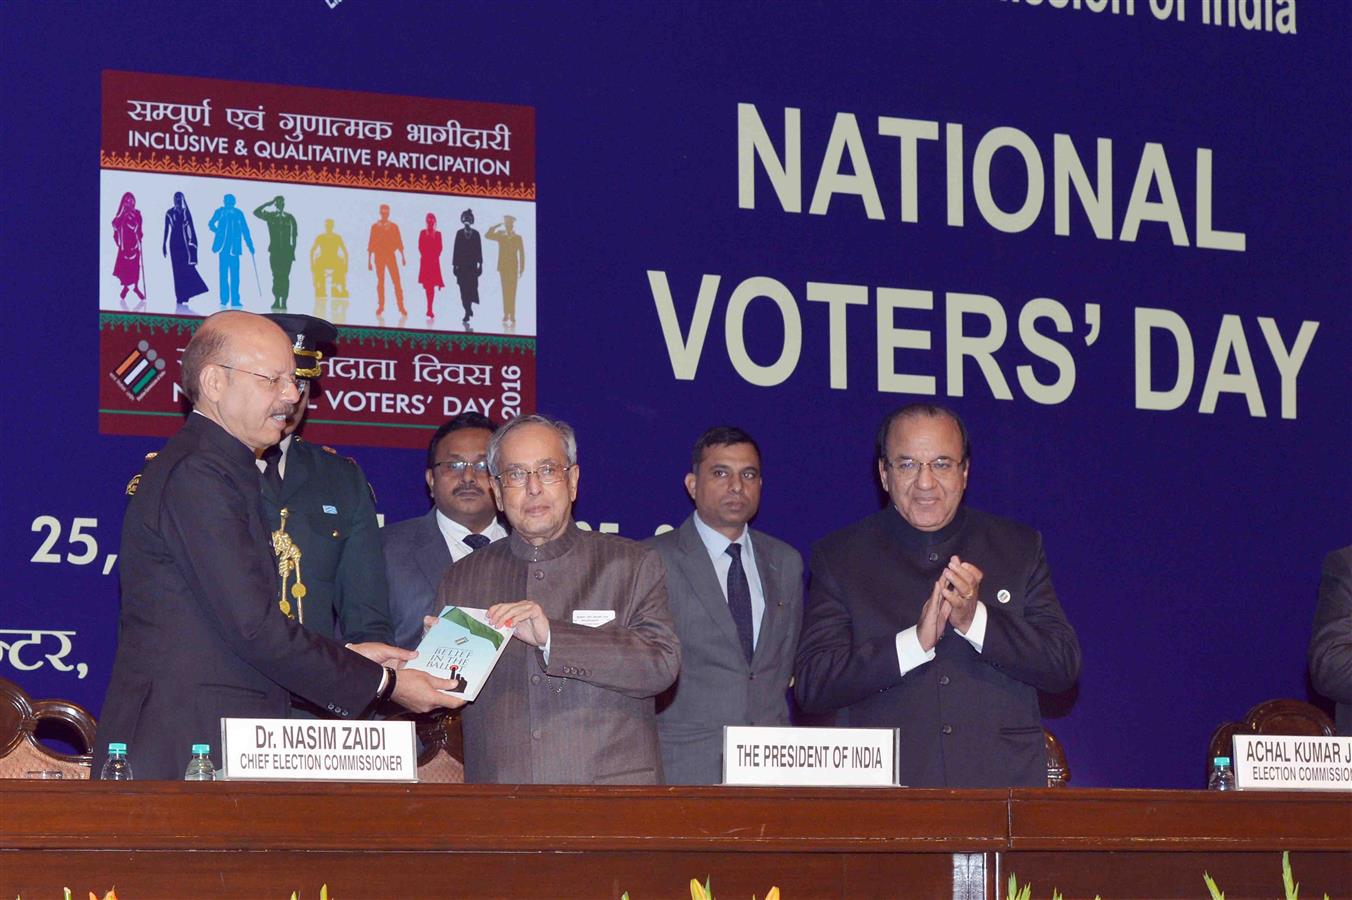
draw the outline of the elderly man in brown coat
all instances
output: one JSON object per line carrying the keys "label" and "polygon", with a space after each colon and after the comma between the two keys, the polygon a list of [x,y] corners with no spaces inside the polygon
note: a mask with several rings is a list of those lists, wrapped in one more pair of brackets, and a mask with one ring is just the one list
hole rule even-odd
{"label": "elderly man in brown coat", "polygon": [[481,549],[448,568],[438,591],[438,606],[488,607],[489,622],[514,627],[514,638],[476,699],[463,710],[466,782],[656,784],[663,781],[653,698],[675,681],[679,665],[679,645],[668,610],[664,568],[656,551],[622,537],[580,530],[570,516],[580,477],[574,432],[565,423],[532,414],[511,420],[494,434],[486,454],[496,503],[514,529],[510,537]]}

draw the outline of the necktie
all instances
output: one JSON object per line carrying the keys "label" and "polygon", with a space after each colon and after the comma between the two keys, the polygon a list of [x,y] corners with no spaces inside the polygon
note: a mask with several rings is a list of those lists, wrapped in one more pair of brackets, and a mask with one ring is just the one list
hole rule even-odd
{"label": "necktie", "polygon": [[470,534],[463,538],[463,542],[471,547],[471,552],[486,546],[491,543],[491,539],[484,535],[480,534]]}
{"label": "necktie", "polygon": [[746,659],[750,664],[753,654],[753,628],[751,598],[748,580],[741,559],[741,544],[734,542],[729,545],[725,552],[732,558],[727,578],[727,595],[729,607]]}
{"label": "necktie", "polygon": [[282,478],[279,466],[282,456],[281,448],[277,445],[273,445],[264,450],[262,457],[265,463],[265,467],[263,475],[264,482],[269,486],[276,497],[280,497],[282,489]]}

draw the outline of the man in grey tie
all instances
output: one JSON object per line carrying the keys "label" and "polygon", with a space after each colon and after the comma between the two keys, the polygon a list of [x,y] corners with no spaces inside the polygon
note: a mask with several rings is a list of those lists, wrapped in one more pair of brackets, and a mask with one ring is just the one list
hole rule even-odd
{"label": "man in grey tie", "polygon": [[709,784],[722,782],[723,727],[727,725],[789,725],[787,696],[801,623],[803,589],[801,556],[791,546],[747,526],[758,511],[762,485],[760,450],[752,437],[739,428],[724,426],[708,429],[695,444],[685,485],[696,509],[679,528],[648,540],[661,554],[667,569],[668,603],[682,647],[682,665],[676,684],[658,698],[658,732],[667,784]]}
{"label": "man in grey tie", "polygon": [[426,514],[386,526],[383,530],[383,548],[395,645],[415,649],[423,634],[423,617],[440,611],[435,609],[437,588],[446,569],[475,550],[508,536],[499,520],[490,490],[486,456],[489,439],[499,426],[479,413],[465,412],[442,424],[429,441],[425,478],[434,506]]}

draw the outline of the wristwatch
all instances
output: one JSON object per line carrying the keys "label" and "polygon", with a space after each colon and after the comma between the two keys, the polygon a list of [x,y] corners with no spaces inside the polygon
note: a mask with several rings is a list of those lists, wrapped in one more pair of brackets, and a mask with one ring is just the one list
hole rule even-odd
{"label": "wristwatch", "polygon": [[389,700],[395,690],[397,678],[397,674],[395,669],[389,666],[383,666],[384,674],[381,685],[375,698],[375,703],[379,704]]}

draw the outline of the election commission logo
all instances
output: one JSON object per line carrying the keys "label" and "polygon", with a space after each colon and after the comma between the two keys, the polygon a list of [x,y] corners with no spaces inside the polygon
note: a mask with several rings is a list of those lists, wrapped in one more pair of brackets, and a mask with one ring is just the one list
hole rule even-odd
{"label": "election commission logo", "polygon": [[109,375],[130,399],[140,401],[163,376],[166,365],[165,360],[153,349],[146,340],[140,340],[136,346]]}

